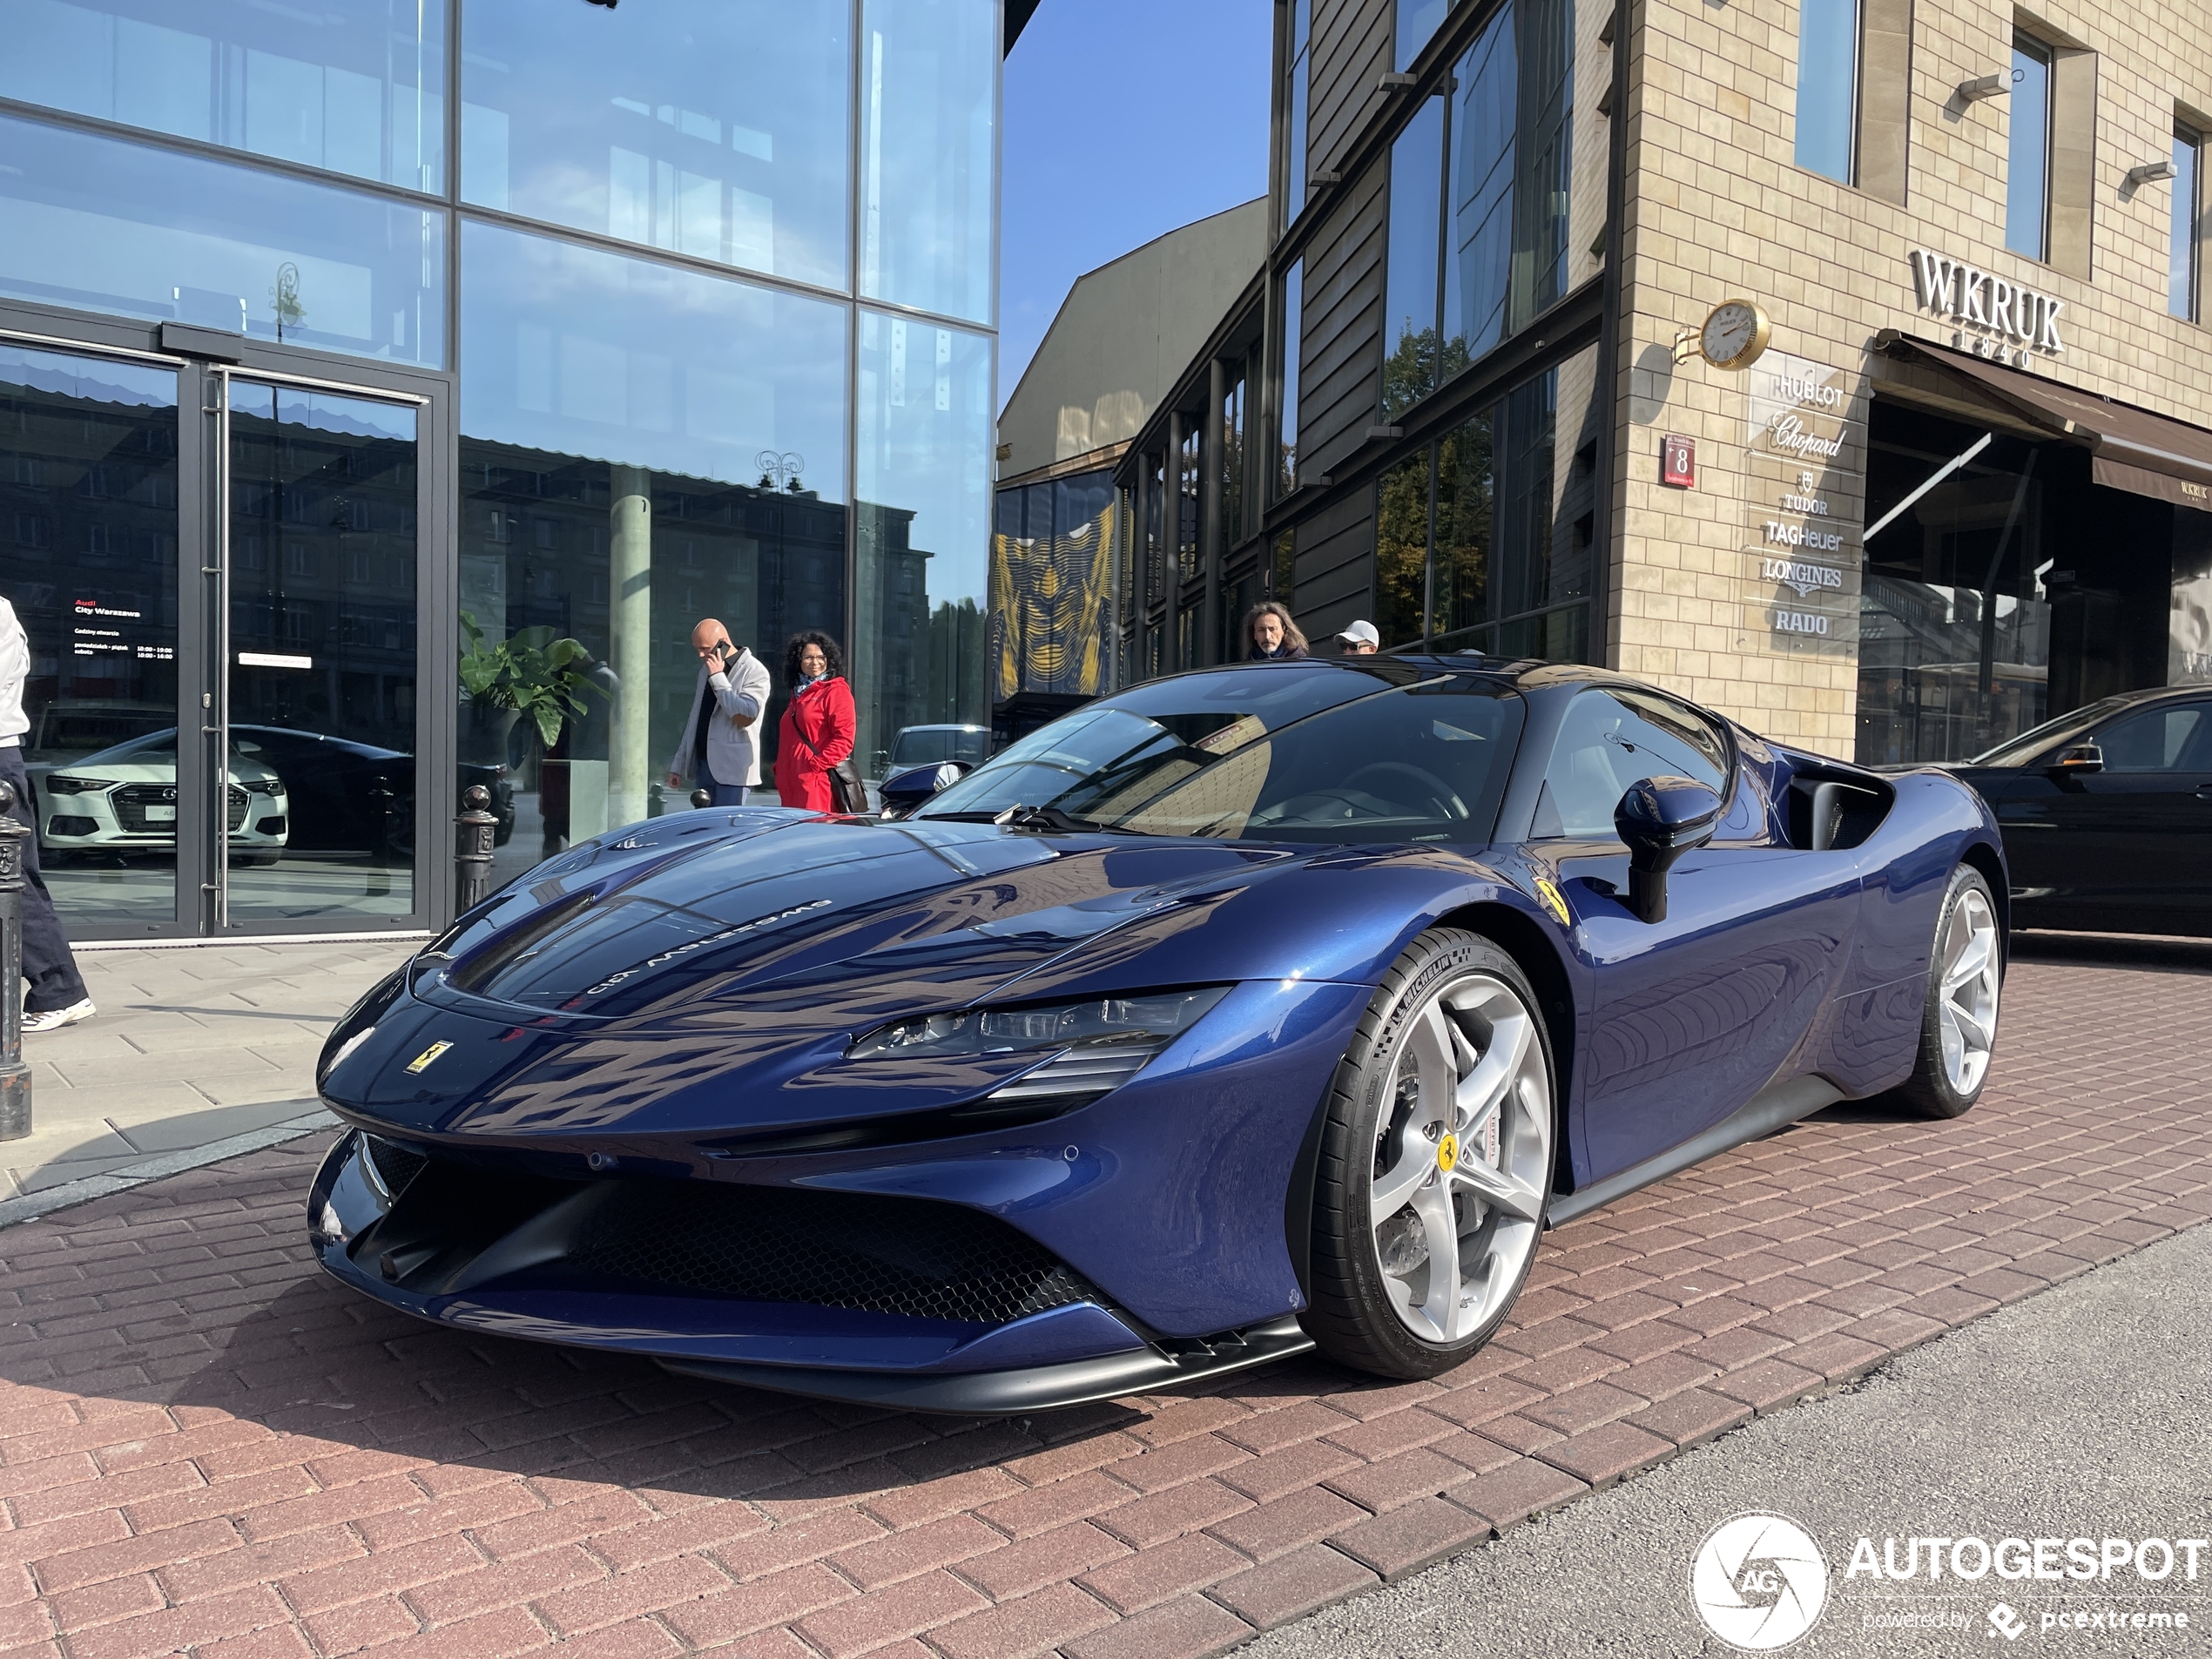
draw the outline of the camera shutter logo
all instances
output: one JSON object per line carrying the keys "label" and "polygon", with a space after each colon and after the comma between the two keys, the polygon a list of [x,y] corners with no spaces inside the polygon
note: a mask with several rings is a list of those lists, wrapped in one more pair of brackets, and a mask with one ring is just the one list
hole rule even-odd
{"label": "camera shutter logo", "polygon": [[1777,1650],[1796,1642],[1817,1625],[1824,1609],[1828,1588],[1825,1562],[1811,1534],[1791,1520],[1774,1514],[1754,1513],[1732,1517],[1709,1534],[1693,1556],[1689,1575],[1690,1597],[1701,1621],[1712,1634],[1730,1647],[1754,1653]]}

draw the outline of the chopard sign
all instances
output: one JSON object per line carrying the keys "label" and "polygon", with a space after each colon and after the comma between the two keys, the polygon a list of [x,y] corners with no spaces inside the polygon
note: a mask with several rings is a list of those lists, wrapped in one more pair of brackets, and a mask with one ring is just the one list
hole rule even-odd
{"label": "chopard sign", "polygon": [[1925,247],[1910,252],[1919,302],[1922,307],[1946,316],[1965,327],[1993,331],[2000,339],[1973,341],[1983,356],[2040,349],[2056,355],[2066,348],[2057,324],[2066,303]]}

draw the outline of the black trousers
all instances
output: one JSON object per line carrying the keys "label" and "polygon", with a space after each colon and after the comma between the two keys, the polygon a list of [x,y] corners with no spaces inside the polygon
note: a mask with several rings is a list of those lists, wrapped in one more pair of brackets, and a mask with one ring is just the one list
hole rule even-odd
{"label": "black trousers", "polygon": [[18,745],[0,745],[0,779],[13,786],[17,802],[8,815],[33,832],[24,845],[27,880],[23,894],[23,973],[30,986],[24,1006],[28,1012],[45,1012],[66,1008],[86,997],[87,992],[39,868],[35,821],[30,805],[31,793]]}

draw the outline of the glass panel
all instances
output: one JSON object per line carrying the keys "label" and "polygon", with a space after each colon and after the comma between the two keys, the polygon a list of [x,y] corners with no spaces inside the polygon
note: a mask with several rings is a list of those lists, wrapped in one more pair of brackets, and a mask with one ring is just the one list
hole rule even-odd
{"label": "glass panel", "polygon": [[985,323],[992,320],[998,0],[865,0],[862,15],[860,293],[865,296]]}
{"label": "glass panel", "polygon": [[2005,235],[2006,247],[2032,259],[2042,260],[2046,251],[2048,157],[2050,132],[2050,57],[2045,48],[2023,37],[2015,41],[2011,71],[2012,90],[2009,98],[2009,142]]}
{"label": "glass panel", "polygon": [[2203,753],[2208,705],[2195,704],[2150,711],[2121,721],[2096,734],[2094,739],[2102,752],[2105,771],[2112,772],[2160,772],[2196,768],[2195,753]]}
{"label": "glass panel", "polygon": [[922,816],[987,816],[1014,805],[1042,806],[1142,833],[1303,843],[1480,842],[1490,834],[1519,733],[1522,705],[1513,694],[1465,680],[1390,688],[1391,664],[1360,674],[1233,671],[1142,687],[1088,707],[1011,746],[933,802]]}
{"label": "glass panel", "polygon": [[1179,452],[1179,462],[1177,521],[1177,580],[1187,583],[1197,579],[1202,573],[1200,539],[1201,515],[1201,429],[1194,421],[1184,436]]}
{"label": "glass panel", "polygon": [[[2071,636],[2094,643],[2092,655],[2121,649],[2128,637],[2127,613],[2165,597],[2162,570],[2127,594],[2087,585],[2115,579],[2132,558],[2074,559],[2067,550],[2101,536],[2107,546],[2129,547],[2128,506],[2141,498],[2102,493],[2097,529],[2075,516],[2088,493],[2086,456],[2074,477],[2072,457],[2003,436],[1926,492],[1867,545],[1859,612],[1857,759],[1869,764],[1957,760],[1978,754],[2087,698],[2054,695],[2054,680],[2082,678],[2080,653],[2054,650],[2061,621],[2074,618]],[[1866,512],[1870,522],[1926,481],[1939,465],[1973,443],[1981,432],[1877,401],[1871,423]],[[2141,537],[2141,550],[2164,564],[2168,548]],[[2116,690],[2134,681],[2118,678],[2094,689]]]}
{"label": "glass panel", "polygon": [[259,920],[347,921],[404,916],[415,908],[416,674],[417,411],[412,407],[234,380],[231,388],[229,753],[225,806],[229,854],[228,911],[233,924]]}
{"label": "glass panel", "polygon": [[[1437,550],[1432,625],[1444,649],[1476,648],[1496,654],[1561,661],[1588,660],[1587,605],[1596,569],[1595,516],[1598,423],[1604,416],[1595,395],[1596,354],[1592,350],[1524,384],[1446,435],[1439,447],[1435,543]],[[1573,451],[1561,464],[1561,408],[1568,409]]]}
{"label": "glass panel", "polygon": [[1426,593],[1430,494],[1430,453],[1426,450],[1388,470],[1379,481],[1376,537],[1375,622],[1385,649],[1414,643],[1426,634]]}
{"label": "glass panel", "polygon": [[[1383,366],[1381,411],[1387,424],[1438,385],[1438,320],[1445,100],[1433,96],[1393,144],[1390,166],[1390,214],[1386,316],[1391,349]],[[1465,366],[1464,353],[1446,374]]]}
{"label": "glass panel", "polygon": [[178,390],[173,371],[0,346],[0,590],[26,633],[30,660],[23,694],[22,757],[32,783],[40,860],[64,927],[154,928],[176,920]]}
{"label": "glass panel", "polygon": [[175,320],[334,352],[437,368],[444,361],[444,213],[192,156],[0,116],[0,148],[10,163],[0,171],[0,293],[35,301],[152,320]]}
{"label": "glass panel", "polygon": [[2173,151],[2175,176],[2171,182],[2169,283],[2169,309],[2172,314],[2189,320],[2196,315],[2201,245],[2199,219],[2202,202],[2201,176],[2202,141],[2199,135],[2183,129],[2175,132]]}
{"label": "glass panel", "polygon": [[1291,36],[1284,164],[1285,181],[1285,224],[1294,220],[1304,206],[1308,193],[1310,172],[1306,152],[1308,131],[1311,0],[1291,0]]}
{"label": "glass panel", "polygon": [[1494,19],[1457,66],[1452,112],[1450,222],[1445,293],[1446,359],[1471,361],[1561,296],[1567,280],[1570,188],[1571,0],[1512,0]]}
{"label": "glass panel", "polygon": [[569,843],[688,802],[691,775],[667,799],[666,772],[693,768],[678,751],[699,694],[692,624],[712,617],[769,669],[776,695],[755,725],[754,761],[772,757],[782,705],[782,644],[798,629],[840,632],[846,607],[845,312],[842,306],[473,223],[462,234],[462,328],[470,365],[462,400],[461,610],[482,630],[480,666],[489,672],[502,651],[551,675],[536,653],[566,637],[584,649],[561,677],[574,702],[549,743],[535,721],[496,698],[463,703],[462,759],[513,769],[517,821],[493,873],[502,880]]}
{"label": "glass panel", "polygon": [[854,671],[860,735],[855,752],[867,776],[880,777],[901,730],[920,724],[980,724],[987,718],[984,635],[992,436],[992,341],[985,336],[864,311],[860,320],[856,482],[857,536]]}
{"label": "glass panel", "polygon": [[444,191],[445,9],[441,0],[361,0],[307,10],[277,5],[243,6],[218,0],[7,0],[0,8],[0,96],[435,193]]}
{"label": "glass panel", "polygon": [[1230,366],[1220,415],[1222,536],[1224,547],[1235,547],[1245,536],[1244,482],[1245,452],[1245,378],[1241,362]]}
{"label": "glass panel", "polygon": [[469,202],[840,290],[847,282],[850,10],[844,0],[759,0],[631,11],[520,0],[475,0],[463,9],[462,197]]}
{"label": "glass panel", "polygon": [[[1434,596],[1434,626],[1438,634],[1451,637],[1483,622],[1489,617],[1489,574],[1497,482],[1494,461],[1495,409],[1484,409],[1445,435],[1440,443],[1435,533],[1437,553]],[[1480,645],[1487,641],[1463,637],[1454,643]]]}
{"label": "glass panel", "polygon": [[[998,492],[992,551],[990,637],[994,701],[1001,702],[1023,692],[1093,696],[1108,688],[1108,670],[1116,636],[1111,599],[1120,512],[1110,471],[1099,471]],[[901,759],[932,727],[912,727],[894,739],[888,770],[910,763]]]}
{"label": "glass panel", "polygon": [[1671,773],[1704,784],[1718,792],[1724,788],[1728,751],[1707,723],[1669,699],[1629,691],[1594,690],[1579,694],[1569,705],[1549,758],[1531,830],[1535,836],[1615,840],[1615,813],[1623,794],[1642,779]]}
{"label": "glass panel", "polygon": [[1799,14],[1795,162],[1797,165],[1846,183],[1851,182],[1858,61],[1858,0],[1802,0]]}
{"label": "glass panel", "polygon": [[1397,0],[1395,56],[1396,68],[1402,72],[1409,67],[1449,13],[1453,0]]}
{"label": "glass panel", "polygon": [[1299,375],[1303,343],[1302,311],[1303,260],[1293,264],[1285,277],[1282,295],[1283,331],[1279,348],[1281,368],[1281,398],[1278,427],[1278,495],[1286,495],[1296,488],[1299,415]]}

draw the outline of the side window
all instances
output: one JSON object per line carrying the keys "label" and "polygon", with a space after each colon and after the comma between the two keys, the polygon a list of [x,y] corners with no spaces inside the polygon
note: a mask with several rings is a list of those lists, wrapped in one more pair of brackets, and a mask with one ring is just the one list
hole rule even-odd
{"label": "side window", "polygon": [[1615,809],[1629,786],[1645,778],[1671,774],[1704,783],[1725,797],[1730,762],[1728,745],[1714,725],[1683,705],[1656,694],[1627,688],[1591,689],[1579,693],[1569,706],[1550,757],[1532,832],[1538,837],[1613,839]]}
{"label": "side window", "polygon": [[2207,715],[2212,705],[2186,704],[2147,711],[2121,720],[2100,732],[2096,738],[2107,772],[2168,772],[2202,765],[2208,745]]}

